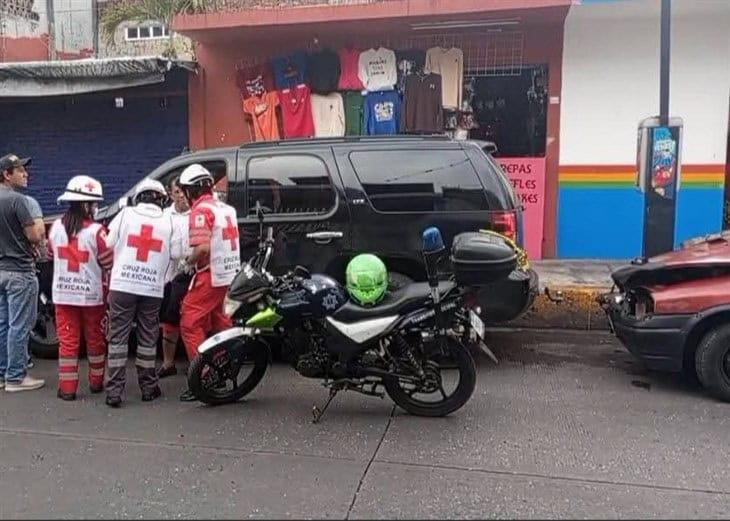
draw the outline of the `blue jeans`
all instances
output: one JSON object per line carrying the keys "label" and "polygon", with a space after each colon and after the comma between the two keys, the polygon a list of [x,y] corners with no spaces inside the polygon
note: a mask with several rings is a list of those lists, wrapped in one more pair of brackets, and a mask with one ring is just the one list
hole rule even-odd
{"label": "blue jeans", "polygon": [[35,272],[20,272],[0,271],[0,379],[10,383],[20,383],[26,375],[28,356],[28,345],[30,332],[35,323],[37,316],[38,281]]}

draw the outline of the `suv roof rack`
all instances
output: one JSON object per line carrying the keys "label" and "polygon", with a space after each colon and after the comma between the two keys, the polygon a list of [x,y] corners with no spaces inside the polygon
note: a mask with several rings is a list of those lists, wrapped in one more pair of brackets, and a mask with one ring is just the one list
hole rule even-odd
{"label": "suv roof rack", "polygon": [[307,144],[324,144],[381,141],[407,141],[426,140],[449,141],[453,140],[449,136],[442,134],[414,134],[412,135],[405,134],[401,135],[385,135],[363,136],[328,137],[322,138],[302,138],[268,141],[251,142],[242,144],[239,148],[255,148],[273,146],[289,146]]}

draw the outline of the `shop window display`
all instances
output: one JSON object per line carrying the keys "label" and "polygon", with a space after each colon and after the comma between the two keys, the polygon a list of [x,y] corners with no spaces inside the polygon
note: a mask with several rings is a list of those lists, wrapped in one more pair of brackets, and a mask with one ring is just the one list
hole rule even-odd
{"label": "shop window display", "polygon": [[539,157],[545,154],[547,99],[547,66],[523,66],[518,70],[480,72],[464,60],[475,55],[471,47],[466,54],[459,47],[438,45],[425,48],[390,49],[379,45],[361,48],[351,44],[320,48],[317,41],[315,48],[294,50],[237,70],[245,116],[250,123],[252,139],[260,140],[296,138],[409,133],[444,133],[458,139],[478,139],[494,142],[501,157]]}
{"label": "shop window display", "polygon": [[467,112],[470,121],[462,121],[461,125],[470,127],[470,138],[494,142],[497,146],[500,155],[512,157],[545,156],[545,146],[547,115],[547,70],[545,66],[523,67],[521,75],[499,77],[497,76],[468,78],[465,90],[471,112]]}

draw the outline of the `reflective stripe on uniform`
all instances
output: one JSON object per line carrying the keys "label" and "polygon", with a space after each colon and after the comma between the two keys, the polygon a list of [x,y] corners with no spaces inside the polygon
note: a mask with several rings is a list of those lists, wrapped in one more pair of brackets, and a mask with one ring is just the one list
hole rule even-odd
{"label": "reflective stripe on uniform", "polygon": [[110,357],[108,360],[108,367],[113,368],[118,368],[125,367],[126,365],[127,360],[126,356],[123,358],[114,358]]}
{"label": "reflective stripe on uniform", "polygon": [[77,381],[78,379],[78,372],[69,372],[65,373],[59,373],[59,381]]}
{"label": "reflective stripe on uniform", "polygon": [[78,364],[78,358],[72,358],[60,357],[59,356],[58,361],[59,366],[67,366],[76,367]]}
{"label": "reflective stripe on uniform", "polygon": [[155,360],[147,360],[141,359],[138,357],[135,362],[135,365],[142,368],[149,369],[154,369],[155,367]]}
{"label": "reflective stripe on uniform", "polygon": [[108,358],[115,358],[122,354],[126,357],[128,352],[128,348],[126,344],[119,345],[109,345],[109,351]]}
{"label": "reflective stripe on uniform", "polygon": [[103,376],[106,369],[102,368],[90,368],[88,373],[92,376]]}
{"label": "reflective stripe on uniform", "polygon": [[137,353],[138,357],[140,355],[145,358],[150,356],[155,357],[156,355],[156,348],[154,347],[146,347],[138,346],[137,349]]}
{"label": "reflective stripe on uniform", "polygon": [[89,363],[92,364],[99,364],[104,363],[105,359],[105,354],[100,354],[102,355],[88,355],[87,358]]}

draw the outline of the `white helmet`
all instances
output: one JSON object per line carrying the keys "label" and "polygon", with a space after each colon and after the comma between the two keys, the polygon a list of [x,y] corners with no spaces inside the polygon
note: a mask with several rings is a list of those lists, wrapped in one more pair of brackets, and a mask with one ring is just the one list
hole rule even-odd
{"label": "white helmet", "polygon": [[98,202],[103,200],[103,192],[101,183],[93,178],[85,175],[79,175],[71,178],[67,185],[64,193],[58,197],[57,202]]}
{"label": "white helmet", "polygon": [[214,183],[214,179],[210,172],[206,168],[201,165],[196,163],[185,168],[182,172],[179,179],[179,184],[182,186],[192,186],[201,184],[205,181],[209,181],[211,185]]}
{"label": "white helmet", "polygon": [[145,178],[135,187],[134,198],[138,197],[141,193],[150,191],[158,193],[166,198],[167,192],[161,182],[149,178]]}

